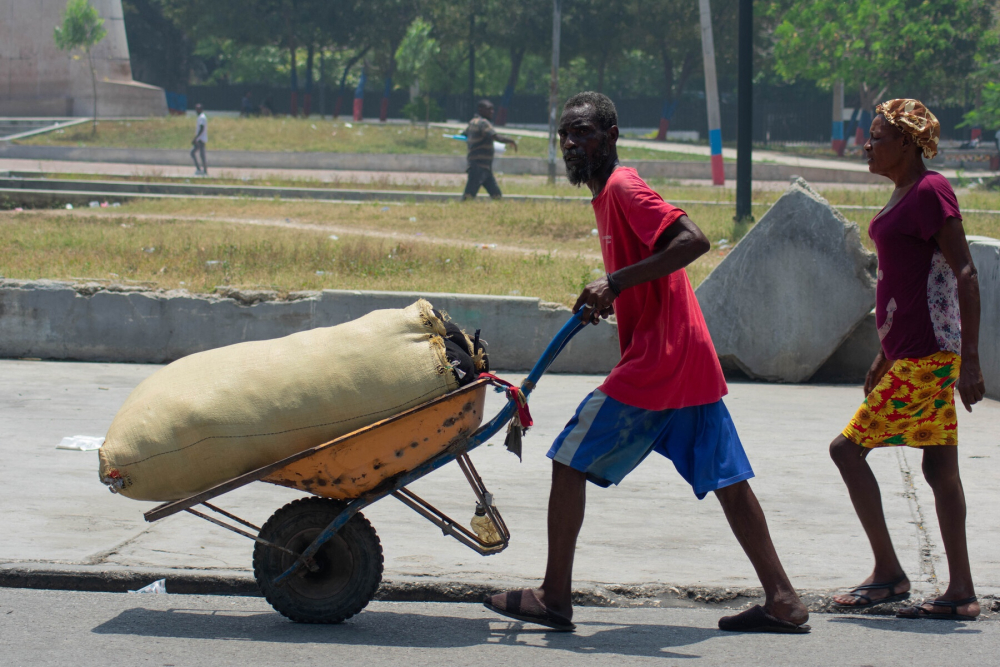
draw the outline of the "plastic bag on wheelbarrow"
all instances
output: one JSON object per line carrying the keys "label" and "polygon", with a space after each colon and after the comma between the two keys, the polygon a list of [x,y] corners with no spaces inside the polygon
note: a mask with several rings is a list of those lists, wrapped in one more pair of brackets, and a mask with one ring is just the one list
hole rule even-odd
{"label": "plastic bag on wheelbarrow", "polygon": [[242,343],[187,356],[164,367],[142,382],[131,394],[114,419],[100,452],[100,479],[113,490],[133,499],[162,501],[180,499],[391,416],[456,389],[460,385],[443,341],[444,323],[422,299],[408,308],[376,311],[345,324],[297,333],[280,339]]}

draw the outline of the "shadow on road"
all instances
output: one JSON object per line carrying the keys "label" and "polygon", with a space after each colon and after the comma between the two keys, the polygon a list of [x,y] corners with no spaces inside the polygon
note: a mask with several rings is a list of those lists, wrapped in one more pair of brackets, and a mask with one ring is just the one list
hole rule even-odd
{"label": "shadow on road", "polygon": [[310,625],[293,623],[274,613],[247,612],[227,609],[207,610],[182,609],[158,610],[133,607],[91,630],[95,634],[194,639],[218,639],[284,643],[307,643],[417,648],[450,648],[490,644],[554,649],[582,654],[608,654],[671,658],[697,658],[699,655],[670,652],[671,648],[693,645],[708,639],[736,636],[713,629],[666,625],[616,625],[597,622],[581,622],[575,634],[550,632],[517,622],[508,622],[486,614],[479,618],[468,618],[382,611],[366,611],[341,625]]}
{"label": "shadow on road", "polygon": [[978,634],[982,631],[969,626],[966,622],[925,619],[898,619],[894,617],[841,616],[829,619],[830,623],[844,623],[858,625],[868,629],[895,632],[905,632],[932,635],[970,634]]}

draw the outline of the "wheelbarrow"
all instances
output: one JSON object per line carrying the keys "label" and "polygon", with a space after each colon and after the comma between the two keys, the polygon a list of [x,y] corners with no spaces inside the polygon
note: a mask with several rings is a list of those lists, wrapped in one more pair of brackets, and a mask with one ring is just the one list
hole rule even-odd
{"label": "wheelbarrow", "polygon": [[[159,505],[143,515],[149,523],[183,511],[256,541],[253,562],[255,580],[265,598],[276,610],[293,621],[307,623],[338,623],[360,612],[372,599],[382,579],[383,559],[379,537],[360,510],[388,496],[395,497],[450,536],[482,555],[496,554],[508,546],[511,533],[467,454],[493,437],[518,414],[523,424],[528,395],[567,343],[586,324],[577,313],[562,327],[518,388],[491,376],[483,377],[459,389],[394,416],[234,478],[198,494]],[[455,460],[470,484],[477,501],[477,514],[481,507],[494,528],[480,537],[406,488],[411,483]],[[309,493],[277,510],[261,528],[208,502],[256,480],[293,488]],[[498,414],[483,425],[486,390],[491,384],[506,392],[508,401]],[[238,528],[222,518],[244,526]]]}

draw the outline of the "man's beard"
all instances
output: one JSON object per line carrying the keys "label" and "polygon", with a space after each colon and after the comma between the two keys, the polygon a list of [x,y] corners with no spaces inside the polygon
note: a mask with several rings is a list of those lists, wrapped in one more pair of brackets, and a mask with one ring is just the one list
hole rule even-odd
{"label": "man's beard", "polygon": [[585,155],[583,160],[575,162],[566,162],[567,178],[571,184],[578,186],[592,180],[597,174],[606,164],[610,156],[610,150],[607,144],[602,143],[600,147],[594,155],[588,159]]}

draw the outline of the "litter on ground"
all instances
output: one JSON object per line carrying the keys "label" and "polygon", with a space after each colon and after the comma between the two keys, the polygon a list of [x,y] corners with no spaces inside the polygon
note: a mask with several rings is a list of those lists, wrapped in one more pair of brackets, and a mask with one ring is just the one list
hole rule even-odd
{"label": "litter on ground", "polygon": [[161,579],[155,581],[148,585],[137,590],[129,590],[128,593],[145,594],[166,594],[167,592],[165,583],[165,579]]}
{"label": "litter on ground", "polygon": [[87,436],[77,435],[64,437],[56,447],[58,449],[81,451],[91,451],[98,450],[106,439],[102,436]]}

